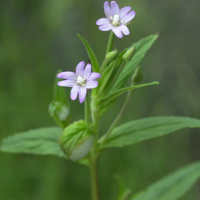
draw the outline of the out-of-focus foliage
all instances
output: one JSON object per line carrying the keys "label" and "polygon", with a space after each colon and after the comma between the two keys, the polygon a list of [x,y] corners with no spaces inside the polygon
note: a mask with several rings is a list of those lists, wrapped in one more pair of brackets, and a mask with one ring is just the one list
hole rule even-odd
{"label": "out-of-focus foliage", "polygon": [[[16,132],[20,132],[35,128],[55,126],[55,122],[49,117],[48,106],[53,97],[53,87],[55,74],[58,69],[67,70],[74,70],[78,62],[82,60],[89,62],[85,49],[76,34],[79,33],[88,40],[99,61],[102,62],[109,33],[99,31],[95,23],[99,18],[104,17],[103,5],[104,1],[52,0],[1,0],[0,5],[0,121],[1,139]],[[200,94],[199,86],[200,62],[199,57],[200,47],[198,43],[200,34],[199,17],[200,0],[188,1],[184,0],[180,1],[166,0],[162,1],[154,0],[145,0],[135,1],[127,0],[117,2],[121,7],[130,5],[136,12],[136,16],[129,26],[131,34],[121,39],[116,39],[114,48],[117,47],[120,51],[129,46],[143,37],[159,32],[160,36],[141,64],[144,77],[142,83],[159,81],[161,85],[138,89],[135,93],[131,104],[124,117],[123,122],[143,117],[167,115],[189,116],[193,118],[200,118],[200,108],[199,104]],[[120,174],[127,186],[136,192],[182,166],[196,160],[200,159],[199,148],[200,138],[199,129],[189,129],[191,130],[180,131],[172,135],[159,138],[121,149],[109,149],[102,154],[99,164],[100,182],[102,199],[117,199],[117,182],[112,178],[112,174]],[[52,157],[39,157],[28,155],[13,155],[0,153],[0,200],[21,200],[90,199],[90,183],[88,168],[64,160]],[[101,132],[104,132],[118,112],[123,100],[122,97],[102,121]],[[70,101],[73,121],[83,117],[83,106],[77,101]],[[180,200],[195,200],[200,198],[198,185],[192,191]],[[66,90],[69,98],[69,89]]]}

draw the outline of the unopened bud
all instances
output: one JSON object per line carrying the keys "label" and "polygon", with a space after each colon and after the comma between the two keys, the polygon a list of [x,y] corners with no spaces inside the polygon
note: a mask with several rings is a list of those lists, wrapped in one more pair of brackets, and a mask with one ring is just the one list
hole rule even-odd
{"label": "unopened bud", "polygon": [[135,52],[135,47],[130,47],[132,48],[129,48],[123,56],[122,59],[126,62],[127,62],[131,59]]}
{"label": "unopened bud", "polygon": [[133,84],[137,84],[141,82],[142,78],[143,78],[142,71],[141,67],[137,67],[134,72],[133,77],[132,75],[132,80]]}
{"label": "unopened bud", "polygon": [[81,159],[87,155],[92,147],[94,139],[94,137],[89,131],[87,128],[84,120],[80,120],[72,124],[65,128],[59,140],[60,145],[62,149],[69,159],[76,161]]}
{"label": "unopened bud", "polygon": [[110,61],[114,60],[117,56],[118,55],[118,51],[117,50],[113,50],[115,51],[112,51],[106,54],[106,58],[105,59],[109,61]]}

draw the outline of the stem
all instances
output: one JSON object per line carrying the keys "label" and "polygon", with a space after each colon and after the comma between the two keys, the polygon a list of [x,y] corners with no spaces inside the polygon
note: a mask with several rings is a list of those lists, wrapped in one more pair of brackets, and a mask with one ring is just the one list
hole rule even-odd
{"label": "stem", "polygon": [[97,156],[95,151],[94,150],[96,149],[93,149],[91,153],[90,169],[91,177],[91,182],[92,196],[92,200],[100,200],[99,188],[98,181],[97,165],[98,161],[98,156]]}
{"label": "stem", "polygon": [[111,31],[108,41],[106,52],[106,54],[112,51],[113,43],[114,43],[115,33],[114,35],[113,31]]}
{"label": "stem", "polygon": [[90,166],[91,182],[92,200],[100,200],[100,196],[98,180],[98,173],[97,169],[98,159],[98,143],[97,145],[98,137],[99,120],[100,118],[98,112],[98,110],[95,104],[96,97],[92,99],[91,106],[91,112],[92,118],[93,128],[95,135],[94,143],[90,154]]}
{"label": "stem", "polygon": [[89,90],[86,95],[85,104],[85,119],[86,125],[89,129],[90,121],[90,99]]}
{"label": "stem", "polygon": [[[107,132],[104,136],[103,138],[105,138],[102,140],[106,140],[106,139],[110,134],[115,127],[117,125],[121,118],[127,108],[131,98],[133,94],[134,90],[129,90],[123,105],[118,115],[115,119],[112,124],[109,128]],[[133,84],[130,85],[133,86]]]}

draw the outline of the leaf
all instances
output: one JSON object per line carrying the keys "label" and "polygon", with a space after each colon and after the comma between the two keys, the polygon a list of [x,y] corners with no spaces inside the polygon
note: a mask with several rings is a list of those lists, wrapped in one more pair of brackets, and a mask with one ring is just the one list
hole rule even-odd
{"label": "leaf", "polygon": [[28,153],[40,155],[53,155],[61,157],[66,157],[61,148],[58,141],[62,133],[62,129],[57,127],[52,127],[48,128],[42,128],[28,131],[13,135],[4,139],[0,147],[0,151],[12,153]]}
{"label": "leaf", "polygon": [[124,86],[128,79],[132,76],[133,72],[136,68],[144,56],[147,51],[152,45],[158,37],[157,33],[156,35],[152,35],[144,38],[140,40],[136,43],[131,46],[131,47],[135,47],[136,49],[135,53],[133,57],[125,66],[122,72],[115,83],[112,89],[113,90],[119,89],[120,88]]}
{"label": "leaf", "polygon": [[194,163],[189,165],[171,174],[159,181],[151,185],[146,189],[135,195],[130,198],[130,200],[176,200],[178,199],[185,194],[200,177],[200,162],[196,162]]}
{"label": "leaf", "polygon": [[94,72],[99,72],[100,68],[99,64],[93,50],[91,48],[88,42],[89,41],[87,41],[79,34],[77,34],[78,36],[81,40],[85,46],[86,49],[89,57],[91,61],[92,67]]}
{"label": "leaf", "polygon": [[109,101],[113,101],[111,100],[115,99],[122,94],[127,91],[130,90],[138,88],[152,85],[159,84],[159,82],[153,81],[155,82],[144,84],[136,85],[120,89],[116,91],[111,92],[103,98],[98,101],[97,103],[101,103],[107,101],[107,100]]}
{"label": "leaf", "polygon": [[170,116],[172,117],[153,117],[136,120],[126,123],[117,127],[105,138],[105,136],[102,137],[99,142],[102,143],[102,147],[123,147],[123,146],[132,144],[140,142],[144,140],[145,140],[168,134],[183,128],[187,128],[189,127],[191,128],[200,127],[200,120],[184,117],[176,117]]}

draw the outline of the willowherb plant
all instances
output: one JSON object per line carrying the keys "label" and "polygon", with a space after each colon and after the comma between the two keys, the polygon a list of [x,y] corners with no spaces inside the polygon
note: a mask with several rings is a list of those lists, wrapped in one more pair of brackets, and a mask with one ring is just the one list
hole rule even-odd
{"label": "willowherb plant", "polygon": [[[182,128],[191,127],[200,127],[200,120],[186,117],[152,117],[135,120],[119,125],[118,124],[126,109],[135,89],[147,86],[158,84],[158,82],[139,84],[142,79],[142,72],[139,63],[158,36],[157,34],[149,36],[140,40],[119,53],[117,49],[113,50],[113,45],[115,37],[121,38],[125,35],[131,34],[127,26],[135,16],[135,11],[131,11],[131,7],[128,6],[121,9],[115,1],[110,2],[112,3],[105,2],[104,7],[106,18],[99,19],[96,23],[101,31],[107,31],[111,30],[106,50],[105,59],[100,66],[95,55],[88,42],[80,35],[78,35],[85,47],[92,64],[86,64],[82,61],[77,65],[75,73],[67,71],[65,72],[58,71],[54,87],[54,98],[49,107],[50,114],[55,120],[59,127],[42,128],[21,133],[4,139],[1,145],[0,150],[5,152],[18,153],[29,153],[41,155],[53,155],[61,157],[89,167],[91,172],[91,188],[93,200],[100,200],[100,194],[98,184],[98,173],[97,171],[98,159],[104,149],[112,147],[122,147],[140,142],[149,139],[171,133]],[[131,194],[131,190],[127,189],[122,190],[117,198],[119,200],[174,200],[178,199],[197,181],[200,176],[200,162],[196,162],[170,175],[136,194]],[[99,126],[101,117],[114,105],[118,97],[127,92],[127,96],[118,115],[105,134],[99,134]],[[70,96],[73,101],[79,96],[79,103],[85,103],[85,118],[72,123],[69,105],[66,97],[64,87],[72,87]],[[131,78],[130,86],[124,87]]]}

